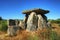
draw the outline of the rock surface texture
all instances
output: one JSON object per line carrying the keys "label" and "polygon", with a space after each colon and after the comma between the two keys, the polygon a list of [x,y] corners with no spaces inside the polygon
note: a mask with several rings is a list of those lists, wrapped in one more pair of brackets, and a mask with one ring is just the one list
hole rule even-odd
{"label": "rock surface texture", "polygon": [[47,18],[44,14],[48,13],[50,11],[46,10],[38,9],[34,9],[32,10],[28,10],[23,12],[23,14],[29,15],[24,17],[26,18],[25,22],[26,26],[27,24],[26,29],[26,30],[30,31],[41,30],[47,27]]}
{"label": "rock surface texture", "polygon": [[29,15],[27,22],[27,30],[32,31],[37,30],[37,25],[38,27],[37,23],[38,19],[36,14],[37,13],[33,12]]}
{"label": "rock surface texture", "polygon": [[16,35],[16,32],[18,28],[17,24],[16,26],[17,22],[14,20],[8,20],[8,28],[7,32],[9,36],[13,36]]}
{"label": "rock surface texture", "polygon": [[45,19],[41,16],[43,15],[38,14],[40,15],[36,15],[38,16],[38,29],[41,30],[47,27],[47,20],[44,20],[47,18],[45,16]]}

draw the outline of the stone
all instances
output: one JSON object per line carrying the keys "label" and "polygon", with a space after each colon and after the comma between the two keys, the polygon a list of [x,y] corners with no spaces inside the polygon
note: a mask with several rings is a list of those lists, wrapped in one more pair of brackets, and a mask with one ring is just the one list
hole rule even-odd
{"label": "stone", "polygon": [[47,28],[51,29],[52,28],[51,23],[49,20],[47,23]]}
{"label": "stone", "polygon": [[30,14],[32,12],[36,12],[38,14],[45,14],[50,12],[48,10],[44,10],[39,8],[34,8],[36,9],[25,10],[21,13],[26,14]]}
{"label": "stone", "polygon": [[16,35],[17,27],[15,26],[9,26],[7,32],[9,36],[15,36]]}
{"label": "stone", "polygon": [[20,29],[25,29],[25,26],[24,23],[25,25],[24,21],[20,21],[19,25]]}
{"label": "stone", "polygon": [[25,21],[24,22],[26,26],[25,25],[26,29],[27,30],[31,31],[38,30],[44,30],[42,29],[47,28],[48,24],[47,26],[47,17],[43,14],[49,13],[49,11],[48,10],[44,10],[39,8],[38,9],[26,10],[22,12],[22,13],[26,15],[25,17]]}
{"label": "stone", "polygon": [[27,23],[28,15],[26,14],[23,21],[24,22],[25,30],[27,27]]}
{"label": "stone", "polygon": [[38,16],[38,30],[42,30],[47,27],[47,22],[46,18],[47,20],[46,16],[45,18],[40,14],[36,16]]}
{"label": "stone", "polygon": [[9,19],[9,25],[11,26],[12,25],[16,25],[15,20]]}
{"label": "stone", "polygon": [[16,35],[16,32],[18,28],[16,24],[16,21],[11,19],[7,21],[8,25],[8,29],[7,32],[9,36],[13,36]]}
{"label": "stone", "polygon": [[37,13],[33,12],[29,15],[27,22],[27,29],[28,31],[32,31],[37,30],[37,23],[38,19],[36,14]]}

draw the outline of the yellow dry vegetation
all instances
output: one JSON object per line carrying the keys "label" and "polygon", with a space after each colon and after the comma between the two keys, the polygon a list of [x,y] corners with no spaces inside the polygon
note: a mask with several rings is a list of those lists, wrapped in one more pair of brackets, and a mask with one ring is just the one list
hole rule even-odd
{"label": "yellow dry vegetation", "polygon": [[[48,36],[49,38],[48,34],[49,36],[49,31],[48,33],[47,29],[43,29],[45,30],[39,30],[34,32],[30,32],[25,30],[18,30],[17,32],[17,36],[12,36],[14,37],[7,36],[9,35],[5,32],[0,32],[0,40],[45,40],[43,39],[49,40]],[[52,31],[55,31],[59,36],[60,34],[60,26],[59,28],[58,24],[54,24],[56,23],[52,24]],[[55,28],[54,29],[54,27],[55,27]]]}

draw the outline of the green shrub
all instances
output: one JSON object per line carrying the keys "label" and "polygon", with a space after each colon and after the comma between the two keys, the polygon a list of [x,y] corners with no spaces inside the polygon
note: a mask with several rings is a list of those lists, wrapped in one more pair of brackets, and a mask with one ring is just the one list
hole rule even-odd
{"label": "green shrub", "polygon": [[7,29],[7,21],[5,20],[1,20],[3,21],[0,21],[1,22],[0,25],[0,31],[6,31]]}

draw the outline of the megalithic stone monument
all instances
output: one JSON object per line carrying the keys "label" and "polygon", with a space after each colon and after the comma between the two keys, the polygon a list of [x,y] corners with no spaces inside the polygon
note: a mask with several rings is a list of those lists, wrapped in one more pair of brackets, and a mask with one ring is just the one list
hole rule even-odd
{"label": "megalithic stone monument", "polygon": [[38,9],[34,9],[32,10],[27,10],[23,11],[23,14],[25,14],[25,19],[24,19],[26,30],[31,31],[38,30],[42,30],[42,29],[47,27],[47,17],[43,14],[49,13],[49,11],[48,10]]}
{"label": "megalithic stone monument", "polygon": [[17,28],[18,30],[18,25],[16,24],[18,24],[16,20],[10,19],[6,22],[8,23],[8,28],[7,32],[9,36],[15,36],[16,34]]}

